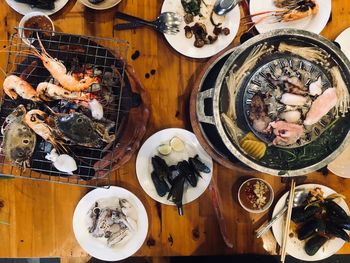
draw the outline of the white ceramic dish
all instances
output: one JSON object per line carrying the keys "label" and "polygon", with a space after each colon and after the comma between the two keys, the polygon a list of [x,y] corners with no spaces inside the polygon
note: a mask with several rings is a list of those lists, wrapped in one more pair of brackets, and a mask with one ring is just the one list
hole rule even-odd
{"label": "white ceramic dish", "polygon": [[[274,192],[270,184],[266,181],[262,179],[258,178],[251,178],[243,182],[239,188],[238,193],[238,200],[241,206],[247,211],[251,213],[260,213],[264,212],[268,209],[270,208],[274,199]],[[260,181],[266,184],[270,192],[270,199],[269,199],[264,207],[260,209],[251,209],[245,206],[242,201],[240,197],[240,192],[242,191],[242,187],[248,183],[248,182],[252,182],[250,181]]]}
{"label": "white ceramic dish", "polygon": [[70,0],[56,0],[55,3],[55,8],[52,10],[47,10],[35,8],[32,8],[30,5],[22,3],[17,2],[13,0],[6,0],[7,4],[17,12],[23,15],[25,15],[28,13],[38,11],[42,12],[47,15],[51,15],[57,12],[63,8],[69,1]]}
{"label": "white ceramic dish", "polygon": [[52,20],[51,20],[49,16],[42,12],[38,11],[34,12],[31,12],[27,14],[20,20],[18,32],[19,35],[22,39],[25,44],[30,45],[31,45],[31,40],[26,38],[24,35],[23,29],[24,27],[25,22],[29,19],[36,16],[43,16],[47,18],[51,23],[53,31],[54,33],[55,29],[54,24]]}
{"label": "white ceramic dish", "polygon": [[[112,186],[108,189],[100,188],[93,190],[88,193],[81,199],[76,207],[73,217],[73,230],[76,238],[81,247],[90,255],[101,260],[108,261],[115,261],[124,259],[134,254],[142,245],[147,235],[148,229],[148,219],[146,211],[140,200],[132,193],[124,188]],[[106,238],[94,238],[88,231],[88,227],[89,227],[87,219],[89,210],[94,206],[95,202],[99,200],[113,197],[118,198],[125,198],[136,208],[138,216],[137,222],[138,226],[137,230],[129,240],[122,244],[119,244],[111,248],[107,246]]]}
{"label": "white ceramic dish", "polygon": [[[332,239],[326,242],[325,244],[315,255],[311,256],[307,255],[304,249],[305,241],[299,241],[295,234],[294,237],[288,237],[288,241],[286,249],[286,253],[298,259],[308,261],[316,261],[324,259],[334,255],[344,244],[346,242],[339,238]],[[282,236],[284,227],[284,223],[285,217],[282,217],[276,221],[272,227],[273,233],[279,245],[281,245],[282,241]],[[295,187],[297,189],[303,189],[310,190],[315,188],[320,187],[323,192],[325,196],[336,193],[333,189],[323,185],[313,184],[306,184]],[[279,199],[273,211],[272,218],[284,207],[287,197],[289,193],[287,192]],[[349,209],[345,201],[340,199],[336,199],[337,203],[349,214]]]}
{"label": "white ceramic dish", "polygon": [[334,40],[340,45],[342,51],[344,52],[348,59],[350,59],[350,40],[349,42],[350,36],[350,27],[346,29]]}
{"label": "white ceramic dish", "polygon": [[120,3],[123,0],[105,0],[102,2],[98,4],[93,4],[91,3],[87,0],[79,0],[79,2],[88,7],[92,9],[99,10],[105,10],[113,7]]}
{"label": "white ceramic dish", "polygon": [[[231,44],[237,34],[240,22],[240,11],[239,6],[237,6],[225,16],[222,25],[223,28],[226,27],[230,29],[230,34],[226,36],[224,35],[220,35],[218,40],[214,43],[200,48],[194,47],[194,35],[191,39],[185,38],[185,32],[184,28],[186,25],[184,20],[180,26],[180,32],[175,35],[170,35],[166,34],[164,35],[166,39],[173,48],[178,52],[186,56],[194,58],[205,58],[210,57],[218,53],[224,49],[230,44]],[[176,1],[172,0],[165,0],[162,7],[161,12],[165,12],[169,11],[178,13],[183,17],[185,13],[181,4],[180,0]],[[205,24],[209,33],[213,31],[208,29],[212,27],[209,17],[205,20],[201,19],[201,22]],[[208,6],[208,10],[212,10],[215,0],[205,0]]]}
{"label": "white ceramic dish", "polygon": [[[274,19],[269,19],[257,24],[256,28],[260,33],[264,33],[276,29],[287,28],[300,29],[310,31],[319,34],[323,29],[326,25],[329,19],[331,12],[331,0],[316,0],[319,6],[318,14],[298,20],[288,22],[284,22],[270,23]],[[273,0],[263,0],[265,1],[257,0],[250,0],[250,14],[254,14],[262,12],[269,11],[278,10],[278,8],[274,5]],[[253,21],[258,21],[262,16],[253,17]]]}
{"label": "white ceramic dish", "polygon": [[[150,197],[159,202],[168,205],[173,205],[175,204],[167,199],[167,195],[160,197],[157,193],[151,177],[151,173],[153,169],[151,162],[151,158],[155,155],[159,155],[166,160],[168,165],[175,164],[181,160],[185,160],[198,154],[200,159],[211,169],[211,172],[207,174],[201,172],[202,178],[198,178],[198,182],[196,187],[191,187],[186,181],[183,198],[183,205],[193,201],[202,195],[209,185],[212,175],[213,163],[211,158],[204,150],[199,143],[194,134],[186,130],[177,128],[169,128],[157,132],[147,139],[140,149],[136,161],[136,171],[138,180],[142,188]],[[167,143],[175,136],[181,139],[185,144],[185,148],[181,153],[173,152],[165,157],[158,154],[157,147],[163,143]]]}
{"label": "white ceramic dish", "polygon": [[335,160],[328,164],[327,168],[333,173],[338,176],[345,178],[350,178],[350,161],[349,163],[350,157],[350,147],[348,146]]}

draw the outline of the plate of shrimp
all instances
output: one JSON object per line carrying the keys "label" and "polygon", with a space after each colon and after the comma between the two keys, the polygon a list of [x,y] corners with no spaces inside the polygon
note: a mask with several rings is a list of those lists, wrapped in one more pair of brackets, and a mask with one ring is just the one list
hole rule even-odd
{"label": "plate of shrimp", "polygon": [[264,33],[276,29],[289,28],[306,30],[318,34],[324,29],[329,19],[331,12],[331,0],[268,0],[264,1],[256,0],[250,0],[250,15],[243,18],[243,22],[247,25],[250,25],[249,30],[255,26],[259,33]]}

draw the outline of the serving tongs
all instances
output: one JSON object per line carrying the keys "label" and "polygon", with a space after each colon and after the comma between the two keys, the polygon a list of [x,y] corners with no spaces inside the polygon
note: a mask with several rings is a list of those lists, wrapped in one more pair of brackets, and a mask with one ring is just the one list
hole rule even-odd
{"label": "serving tongs", "polygon": [[138,28],[143,26],[147,26],[152,28],[160,32],[165,34],[169,34],[173,35],[178,33],[182,21],[182,17],[178,14],[173,12],[167,12],[161,13],[157,19],[153,21],[148,21],[141,18],[130,15],[125,13],[117,12],[114,17],[128,21],[130,23],[121,23],[114,25],[114,29],[117,30],[133,29]]}

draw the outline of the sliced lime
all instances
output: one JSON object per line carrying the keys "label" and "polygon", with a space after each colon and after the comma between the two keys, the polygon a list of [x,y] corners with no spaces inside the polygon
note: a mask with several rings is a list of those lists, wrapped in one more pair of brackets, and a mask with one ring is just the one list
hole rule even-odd
{"label": "sliced lime", "polygon": [[183,141],[177,137],[173,137],[170,141],[170,145],[173,150],[179,152],[183,151],[185,146]]}
{"label": "sliced lime", "polygon": [[158,146],[158,152],[162,155],[166,155],[170,154],[170,153],[172,150],[171,146],[167,144],[162,144]]}

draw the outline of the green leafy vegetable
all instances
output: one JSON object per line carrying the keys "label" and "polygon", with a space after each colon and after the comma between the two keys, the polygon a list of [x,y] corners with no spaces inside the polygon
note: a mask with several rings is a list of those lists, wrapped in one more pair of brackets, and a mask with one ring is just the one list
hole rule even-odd
{"label": "green leafy vegetable", "polygon": [[201,15],[200,12],[201,2],[203,1],[199,0],[181,0],[181,3],[183,7],[185,12],[194,16]]}

